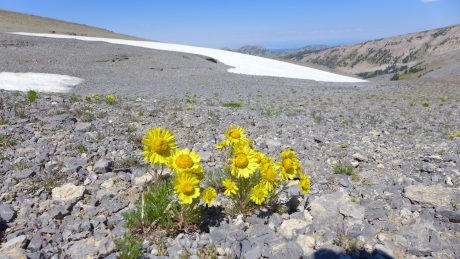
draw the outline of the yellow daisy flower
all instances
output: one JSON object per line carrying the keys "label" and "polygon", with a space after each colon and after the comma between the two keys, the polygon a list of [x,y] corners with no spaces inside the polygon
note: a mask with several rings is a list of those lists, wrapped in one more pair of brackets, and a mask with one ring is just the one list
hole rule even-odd
{"label": "yellow daisy flower", "polygon": [[216,190],[214,188],[210,187],[209,187],[205,189],[202,195],[203,201],[208,205],[212,205],[215,201],[217,194]]}
{"label": "yellow daisy flower", "polygon": [[230,196],[236,194],[236,190],[237,192],[239,189],[235,182],[234,182],[230,179],[228,178],[224,180],[222,184],[225,189],[224,195]]}
{"label": "yellow daisy flower", "polygon": [[233,143],[247,140],[247,138],[245,134],[244,133],[244,129],[243,129],[239,126],[237,126],[231,125],[229,129],[224,134],[229,141]]}
{"label": "yellow daisy flower", "polygon": [[240,148],[236,150],[234,156],[230,160],[232,170],[231,172],[233,176],[240,178],[248,178],[259,168],[259,164],[257,163],[257,159],[255,151],[249,147],[245,146]]}
{"label": "yellow daisy flower", "polygon": [[171,154],[171,151],[177,147],[175,143],[175,137],[169,130],[162,128],[153,128],[155,129],[150,129],[146,132],[146,136],[142,139],[142,143],[144,146],[144,156],[145,160],[151,163],[156,164],[166,164],[167,160]]}
{"label": "yellow daisy flower", "polygon": [[257,184],[257,185],[253,187],[250,198],[255,204],[260,205],[264,202],[268,194],[268,192],[264,185],[262,184]]}
{"label": "yellow daisy flower", "polygon": [[196,175],[200,181],[203,177],[203,170],[201,162],[201,157],[197,153],[186,148],[187,149],[176,150],[170,157],[168,161],[168,165],[177,173],[191,173]]}
{"label": "yellow daisy flower", "polygon": [[179,174],[175,177],[174,182],[174,191],[178,196],[179,201],[183,204],[191,204],[193,200],[194,199],[200,196],[200,192],[199,181],[197,178],[192,175],[188,174]]}
{"label": "yellow daisy flower", "polygon": [[221,149],[227,146],[231,143],[228,139],[226,139],[216,145],[217,150],[218,149]]}
{"label": "yellow daisy flower", "polygon": [[277,166],[274,162],[273,164],[272,158],[263,158],[260,165],[261,181],[265,186],[268,192],[271,192],[274,188],[278,187],[278,174],[279,166]]}
{"label": "yellow daisy flower", "polygon": [[296,156],[293,150],[287,149],[289,150],[285,150],[281,153],[281,157],[282,161],[279,164],[281,170],[280,174],[283,181],[290,179],[288,180],[290,180],[294,179],[296,174],[300,174],[302,170],[300,162]]}
{"label": "yellow daisy flower", "polygon": [[306,195],[307,194],[309,193],[310,189],[310,181],[308,175],[303,175],[303,173],[298,184],[300,189],[301,189],[302,194]]}
{"label": "yellow daisy flower", "polygon": [[261,164],[267,157],[262,152],[256,151],[256,155],[257,163]]}

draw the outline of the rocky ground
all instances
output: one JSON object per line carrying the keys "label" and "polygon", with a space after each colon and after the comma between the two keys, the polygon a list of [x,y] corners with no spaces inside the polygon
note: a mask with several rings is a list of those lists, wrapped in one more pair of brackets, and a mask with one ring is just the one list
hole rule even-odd
{"label": "rocky ground", "polygon": [[[150,177],[142,157],[140,139],[149,127],[167,127],[175,133],[181,146],[193,148],[201,154],[207,171],[221,167],[223,162],[215,146],[230,123],[240,124],[255,141],[255,146],[267,154],[277,156],[282,148],[290,147],[297,152],[312,181],[312,191],[288,212],[272,212],[263,210],[252,216],[223,217],[218,225],[210,227],[209,232],[200,231],[167,237],[156,243],[147,237],[142,247],[146,258],[184,257],[197,258],[300,258],[348,258],[353,257],[394,258],[460,258],[460,138],[455,135],[460,129],[460,93],[458,84],[417,81],[360,87],[285,86],[272,91],[261,87],[247,89],[231,96],[210,91],[207,95],[199,91],[187,93],[119,97],[114,105],[86,100],[85,95],[43,94],[34,102],[28,102],[25,93],[0,91],[0,258],[117,258],[114,241],[121,238],[126,230],[122,214],[133,209]],[[297,196],[299,192],[293,181],[286,194],[288,198]],[[225,107],[228,101],[236,102],[242,107]],[[340,168],[354,168],[347,174],[339,174]]]}

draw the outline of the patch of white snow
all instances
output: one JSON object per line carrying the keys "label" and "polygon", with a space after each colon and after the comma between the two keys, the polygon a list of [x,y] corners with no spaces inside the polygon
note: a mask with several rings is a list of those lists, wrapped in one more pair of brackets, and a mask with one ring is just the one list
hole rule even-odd
{"label": "patch of white snow", "polygon": [[8,90],[25,91],[33,90],[41,92],[58,92],[62,93],[70,91],[70,87],[75,86],[83,82],[83,79],[75,77],[64,75],[55,74],[39,73],[20,73],[4,72],[0,72],[0,89]]}
{"label": "patch of white snow", "polygon": [[148,41],[141,41],[117,39],[90,37],[83,36],[63,35],[51,34],[29,33],[17,32],[18,35],[46,37],[52,38],[71,39],[86,41],[95,41],[140,47],[159,50],[180,52],[201,55],[213,58],[231,67],[228,71],[233,73],[260,76],[266,76],[312,80],[330,82],[343,82],[352,83],[367,82],[364,80],[341,75],[290,63],[271,59],[223,50],[183,45]]}

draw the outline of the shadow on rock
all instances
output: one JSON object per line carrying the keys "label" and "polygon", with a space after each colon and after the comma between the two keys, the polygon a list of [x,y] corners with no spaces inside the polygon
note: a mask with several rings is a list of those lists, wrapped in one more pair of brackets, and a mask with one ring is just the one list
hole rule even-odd
{"label": "shadow on rock", "polygon": [[209,232],[209,227],[218,227],[223,220],[224,218],[224,209],[221,205],[217,207],[213,206],[214,207],[208,207],[205,209],[205,213],[203,219],[203,220],[200,226],[200,230],[204,232]]}
{"label": "shadow on rock", "polygon": [[368,252],[364,250],[359,250],[351,253],[339,252],[329,249],[324,249],[324,248],[315,252],[314,254],[306,258],[311,259],[347,259],[345,258],[354,259],[365,259],[369,258],[376,259],[393,259],[393,257],[384,252],[380,250],[376,249],[371,253]]}
{"label": "shadow on rock", "polygon": [[0,241],[3,240],[4,235],[5,233],[6,228],[7,230],[7,225],[5,221],[4,220],[0,218]]}

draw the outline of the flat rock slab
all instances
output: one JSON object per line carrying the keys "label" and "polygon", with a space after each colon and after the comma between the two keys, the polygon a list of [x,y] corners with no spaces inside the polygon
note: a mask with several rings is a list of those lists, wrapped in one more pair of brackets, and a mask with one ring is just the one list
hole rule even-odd
{"label": "flat rock slab", "polygon": [[435,206],[442,206],[447,207],[451,206],[452,202],[456,201],[457,197],[460,193],[459,189],[444,187],[440,184],[427,186],[428,185],[419,184],[417,185],[413,185],[407,186],[404,190],[404,195],[409,199],[416,202],[420,203],[429,204]]}
{"label": "flat rock slab", "polygon": [[27,259],[27,258],[24,254],[24,250],[17,248],[13,248],[4,251],[0,250],[0,258],[5,259]]}
{"label": "flat rock slab", "polygon": [[52,199],[55,201],[59,201],[63,202],[74,201],[74,202],[80,200],[83,196],[85,191],[85,187],[83,186],[76,186],[73,184],[69,183],[64,185],[60,187],[57,187],[52,190]]}
{"label": "flat rock slab", "polygon": [[7,222],[7,223],[12,221],[16,216],[16,213],[12,205],[8,204],[0,204],[0,219],[1,219]]}

